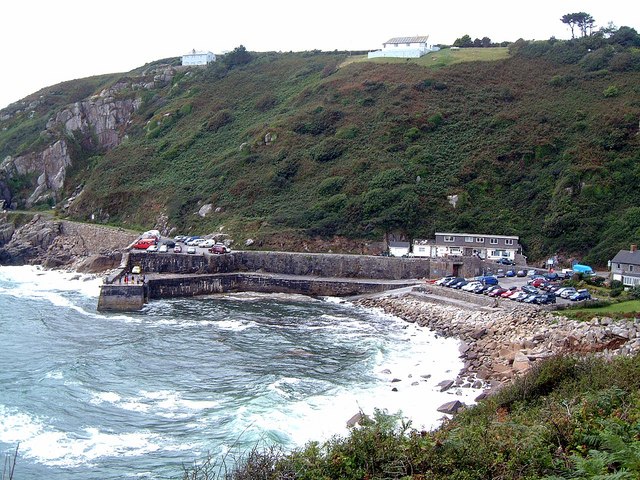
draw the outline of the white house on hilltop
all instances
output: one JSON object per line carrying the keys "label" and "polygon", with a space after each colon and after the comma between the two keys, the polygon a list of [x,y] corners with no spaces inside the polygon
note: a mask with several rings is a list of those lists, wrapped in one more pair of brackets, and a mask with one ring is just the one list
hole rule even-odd
{"label": "white house on hilltop", "polygon": [[189,53],[182,56],[182,66],[205,65],[216,61],[215,54],[209,51],[208,52],[196,51],[195,49]]}
{"label": "white house on hilltop", "polygon": [[473,256],[485,260],[497,261],[503,259],[514,261],[518,260],[516,256],[522,254],[522,248],[518,236],[495,235],[470,233],[447,233],[435,232],[435,240],[415,240],[413,244],[413,256],[420,257],[442,258],[464,256]]}
{"label": "white house on hilltop", "polygon": [[439,50],[439,48],[428,43],[429,36],[416,36],[412,37],[395,37],[383,43],[383,49],[374,51],[368,53],[368,58],[378,58],[382,57],[399,58],[418,58],[430,52]]}

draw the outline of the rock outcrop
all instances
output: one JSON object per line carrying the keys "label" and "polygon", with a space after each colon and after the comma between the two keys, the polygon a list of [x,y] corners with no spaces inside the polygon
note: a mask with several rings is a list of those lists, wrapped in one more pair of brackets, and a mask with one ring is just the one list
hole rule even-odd
{"label": "rock outcrop", "polygon": [[17,229],[4,217],[0,217],[0,264],[7,265],[40,264],[48,268],[66,268],[89,273],[97,273],[117,267],[127,246],[137,238],[136,234],[117,229],[53,219],[40,215],[35,215],[29,222]]}
{"label": "rock outcrop", "polygon": [[429,328],[442,336],[456,337],[462,340],[461,356],[466,363],[460,378],[479,379],[496,383],[507,381],[528,371],[537,361],[559,353],[588,353],[592,352],[609,357],[615,355],[630,355],[640,352],[640,323],[634,319],[613,322],[607,318],[595,318],[586,322],[577,322],[533,306],[518,304],[508,305],[492,310],[488,309],[435,304],[421,300],[419,294],[411,294],[400,297],[388,297],[359,300],[357,304],[370,308],[377,308],[406,320]]}

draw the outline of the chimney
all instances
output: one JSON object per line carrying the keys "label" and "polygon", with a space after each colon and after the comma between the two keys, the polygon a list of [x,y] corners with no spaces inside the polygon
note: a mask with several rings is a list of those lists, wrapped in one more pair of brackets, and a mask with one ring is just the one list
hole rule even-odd
{"label": "chimney", "polygon": [[632,252],[636,252],[637,250],[637,246],[636,244],[632,244],[630,247],[630,251]]}

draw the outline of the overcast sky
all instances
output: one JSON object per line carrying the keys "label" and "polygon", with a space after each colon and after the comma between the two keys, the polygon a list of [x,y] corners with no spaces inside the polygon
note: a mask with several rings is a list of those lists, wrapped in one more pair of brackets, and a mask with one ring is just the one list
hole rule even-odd
{"label": "overcast sky", "polygon": [[0,76],[0,109],[44,87],[68,80],[106,73],[125,72],[154,60],[182,55],[193,49],[221,52],[230,50],[241,44],[251,51],[352,50],[373,50],[381,47],[382,42],[394,36],[428,35],[433,43],[451,44],[457,38],[467,33],[472,39],[487,36],[493,41],[527,39],[570,38],[570,31],[560,20],[563,14],[584,11],[594,16],[598,28],[612,22],[617,26],[630,26],[640,31],[640,3],[636,0],[487,0],[432,1],[428,0],[321,0],[317,1],[283,0],[230,0],[225,2],[212,0],[110,0],[102,2],[91,0],[6,0],[0,8],[0,51],[3,67]]}

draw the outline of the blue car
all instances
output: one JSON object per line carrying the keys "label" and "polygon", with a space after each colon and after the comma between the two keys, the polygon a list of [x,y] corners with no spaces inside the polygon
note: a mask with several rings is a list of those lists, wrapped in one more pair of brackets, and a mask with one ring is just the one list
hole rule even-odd
{"label": "blue car", "polygon": [[516,272],[513,270],[509,270],[505,272],[506,277],[514,277],[516,276]]}
{"label": "blue car", "polygon": [[575,301],[590,300],[591,296],[589,292],[585,289],[581,289],[569,297],[570,301]]}

